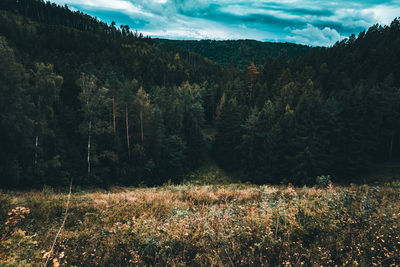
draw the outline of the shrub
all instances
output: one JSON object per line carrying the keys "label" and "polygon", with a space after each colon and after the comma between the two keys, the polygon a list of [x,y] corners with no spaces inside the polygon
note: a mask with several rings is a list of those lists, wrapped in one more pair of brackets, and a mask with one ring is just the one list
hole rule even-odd
{"label": "shrub", "polygon": [[329,175],[321,175],[316,178],[316,184],[318,187],[325,188],[329,186],[330,185],[332,185],[331,176]]}

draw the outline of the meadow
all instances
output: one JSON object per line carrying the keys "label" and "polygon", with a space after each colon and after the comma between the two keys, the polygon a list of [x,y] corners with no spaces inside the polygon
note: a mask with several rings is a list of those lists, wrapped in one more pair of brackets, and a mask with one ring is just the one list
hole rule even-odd
{"label": "meadow", "polygon": [[[246,184],[197,185],[188,183],[181,185],[168,185],[152,188],[135,188],[113,187],[107,190],[80,191],[74,188],[68,203],[68,192],[56,192],[50,188],[31,192],[3,191],[0,195],[0,266],[42,266],[47,262],[47,266],[303,266],[400,266],[400,188],[397,184],[376,186],[357,185],[341,186],[334,185],[296,188],[290,186],[258,186]],[[52,245],[65,217],[65,222],[51,252]],[[65,216],[67,201],[69,210]]]}

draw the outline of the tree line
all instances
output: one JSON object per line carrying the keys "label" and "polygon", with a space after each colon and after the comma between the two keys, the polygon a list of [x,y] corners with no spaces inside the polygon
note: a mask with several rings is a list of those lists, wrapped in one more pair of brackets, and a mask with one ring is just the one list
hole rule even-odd
{"label": "tree line", "polygon": [[[308,48],[309,54],[269,57],[263,66],[253,63],[245,67],[224,67],[186,48],[161,45],[156,41],[133,32],[127,27],[116,28],[114,23],[108,25],[82,13],[70,11],[67,6],[61,6],[37,0],[6,0],[0,6],[0,187],[39,187],[45,185],[62,186],[72,177],[75,184],[84,186],[133,185],[141,184],[156,185],[169,181],[180,182],[186,173],[200,166],[207,158],[212,157],[225,169],[239,171],[245,179],[257,183],[276,183],[313,184],[317,176],[330,175],[336,180],[356,181],[370,163],[388,161],[399,157],[400,133],[399,51],[400,27],[397,18],[388,26],[375,25],[357,37],[353,35],[329,48]],[[216,135],[204,135],[205,129],[215,129]],[[248,60],[245,54],[239,63]]]}
{"label": "tree line", "polygon": [[241,69],[245,68],[253,62],[258,66],[262,67],[266,60],[284,55],[291,58],[305,55],[313,50],[313,47],[291,43],[282,43],[264,42],[253,40],[182,40],[154,39],[158,44],[170,47],[177,47],[190,52],[189,57],[192,53],[196,53],[226,67],[233,67]]}
{"label": "tree line", "polygon": [[217,133],[214,150],[216,157],[225,168],[239,169],[245,172],[251,181],[261,183],[268,183],[290,182],[298,185],[305,184],[313,184],[317,176],[330,175],[337,181],[356,182],[368,169],[372,163],[389,161],[399,157],[400,135],[400,76],[399,59],[400,24],[397,18],[388,26],[374,25],[366,31],[361,32],[357,37],[353,35],[329,48],[320,48],[305,56],[290,60],[282,56],[266,62],[262,70],[258,73],[253,64],[225,90],[220,117],[217,121]]}

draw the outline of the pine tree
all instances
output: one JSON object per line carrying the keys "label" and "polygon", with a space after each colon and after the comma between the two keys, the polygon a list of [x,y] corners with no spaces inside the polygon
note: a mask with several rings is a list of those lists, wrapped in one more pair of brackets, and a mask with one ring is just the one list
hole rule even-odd
{"label": "pine tree", "polygon": [[166,182],[166,181],[170,180],[177,183],[180,182],[184,173],[184,157],[185,145],[183,141],[180,137],[175,135],[171,135],[166,138],[163,142],[163,147],[161,159],[161,169],[160,173],[161,173],[160,177],[162,178],[162,182]]}
{"label": "pine tree", "polygon": [[15,57],[13,49],[11,49],[5,39],[0,36],[0,187],[14,187],[23,185],[27,182],[26,178],[30,176],[30,172],[33,166],[33,154],[34,148],[32,138],[34,131],[33,116],[34,106],[30,99],[29,91],[25,88],[29,88],[28,78],[28,74],[25,68],[19,63]]}
{"label": "pine tree", "polygon": [[283,143],[282,132],[279,123],[279,118],[275,106],[272,102],[268,100],[265,104],[263,108],[260,113],[259,120],[259,124],[261,128],[259,135],[262,139],[260,143],[260,146],[263,152],[259,156],[260,165],[257,170],[256,177],[264,183],[276,183],[280,182],[281,178],[282,166],[282,162],[284,159],[283,154],[281,150],[281,144]]}
{"label": "pine tree", "polygon": [[[44,147],[46,141],[45,139],[55,138],[54,128],[56,127],[55,120],[55,103],[59,100],[59,96],[63,79],[62,77],[54,73],[54,69],[52,65],[48,65],[43,63],[36,63],[31,76],[31,83],[33,84],[32,97],[32,102],[35,103],[35,136],[34,140],[35,144],[34,163],[37,173],[41,173],[41,176],[45,176],[45,167],[49,164],[45,161],[51,161],[58,155],[52,155],[53,151],[47,151],[48,155],[43,155],[43,157],[39,159],[39,151],[43,151],[46,147]],[[47,145],[56,141],[54,140],[48,140]],[[41,162],[40,166],[37,165]]]}
{"label": "pine tree", "polygon": [[131,152],[131,145],[130,124],[130,119],[129,114],[130,116],[130,110],[133,109],[134,99],[135,94],[137,90],[138,84],[137,80],[134,79],[130,81],[125,81],[122,85],[122,90],[120,98],[121,103],[121,107],[122,118],[124,118],[125,130],[125,137],[127,149],[128,158],[130,158]]}
{"label": "pine tree", "polygon": [[241,159],[239,150],[238,150],[242,140],[242,131],[241,126],[245,118],[245,114],[242,109],[239,105],[236,99],[229,99],[225,104],[222,109],[221,114],[217,122],[217,133],[215,138],[215,142],[214,151],[216,158],[221,164],[224,168],[231,169],[240,168],[241,164]]}
{"label": "pine tree", "polygon": [[322,144],[320,138],[316,119],[320,113],[321,102],[319,90],[315,88],[312,81],[308,80],[301,91],[303,91],[295,110],[295,136],[291,141],[293,150],[295,153],[294,157],[292,158],[294,183],[299,184],[313,184],[317,176],[322,174],[323,167],[322,148]]}
{"label": "pine tree", "polygon": [[246,121],[242,126],[243,130],[242,140],[240,150],[242,154],[242,166],[244,170],[248,175],[250,180],[255,181],[259,180],[255,176],[256,170],[260,167],[260,163],[257,157],[265,151],[261,151],[260,142],[262,138],[260,135],[261,128],[259,124],[259,119],[260,113],[257,108],[253,108],[249,116]]}
{"label": "pine tree", "polygon": [[88,178],[99,179],[92,174],[92,158],[96,159],[100,151],[96,154],[96,143],[94,137],[96,137],[104,134],[108,135],[112,130],[108,122],[104,120],[104,114],[107,114],[107,108],[110,102],[109,91],[108,89],[100,86],[98,80],[95,76],[82,73],[80,78],[77,82],[82,90],[79,96],[79,100],[81,101],[83,113],[85,121],[81,126],[81,130],[87,134],[87,174]]}
{"label": "pine tree", "polygon": [[202,104],[200,95],[198,93],[191,102],[189,109],[187,113],[185,113],[186,117],[185,132],[186,150],[187,166],[188,169],[192,169],[200,166],[205,158],[206,150],[206,146],[204,137],[202,131],[205,120],[204,119],[204,109]]}
{"label": "pine tree", "polygon": [[140,87],[136,94],[134,102],[135,106],[138,111],[140,127],[140,137],[141,143],[143,146],[144,140],[144,131],[145,123],[151,119],[152,115],[153,109],[150,103],[150,99],[148,94],[144,91],[143,87]]}
{"label": "pine tree", "polygon": [[260,73],[258,71],[253,61],[247,68],[247,85],[249,104],[253,104],[253,102],[254,88],[257,77]]}

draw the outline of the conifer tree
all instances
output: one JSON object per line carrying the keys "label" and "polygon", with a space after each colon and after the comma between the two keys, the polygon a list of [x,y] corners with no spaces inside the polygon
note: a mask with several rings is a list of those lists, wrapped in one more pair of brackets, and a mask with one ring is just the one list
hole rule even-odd
{"label": "conifer tree", "polygon": [[241,143],[242,137],[242,133],[241,126],[244,121],[245,114],[235,98],[227,100],[222,109],[221,114],[217,122],[217,134],[215,138],[215,144],[214,151],[217,158],[220,163],[224,167],[228,169],[232,169],[239,168],[241,164],[240,152],[238,150]]}
{"label": "conifer tree", "polygon": [[25,68],[17,60],[14,54],[14,50],[10,48],[4,37],[0,36],[0,133],[0,186],[5,187],[16,187],[24,184],[33,165],[33,154],[34,148],[32,138],[34,131],[33,116],[34,107],[30,100],[30,95],[26,89],[29,85],[27,78],[28,74]]}
{"label": "conifer tree", "polygon": [[[35,150],[34,163],[36,167],[39,159],[39,150],[44,150],[39,148],[41,143],[43,143],[41,139],[45,136],[54,136],[54,129],[55,104],[58,100],[63,79],[62,77],[54,73],[53,65],[41,63],[36,63],[32,74],[31,81],[34,86],[32,92],[32,101],[35,105],[36,116],[35,123]],[[51,155],[46,155],[48,159]]]}
{"label": "conifer tree", "polygon": [[92,160],[93,156],[99,156],[95,154],[96,150],[96,143],[94,137],[104,134],[109,134],[112,128],[110,126],[103,118],[104,114],[107,114],[107,107],[111,101],[108,94],[109,90],[99,85],[98,79],[93,75],[81,73],[81,76],[77,82],[82,90],[79,96],[82,105],[82,109],[85,121],[81,126],[81,130],[85,133],[87,133],[87,175],[90,179],[92,170]]}
{"label": "conifer tree", "polygon": [[320,139],[316,117],[319,116],[321,102],[319,90],[315,88],[312,81],[308,80],[302,89],[302,94],[296,107],[295,112],[295,135],[291,141],[293,150],[295,154],[292,162],[293,166],[293,177],[295,177],[295,183],[302,184],[310,184],[314,183],[315,179],[318,175],[322,175],[323,163],[321,156],[322,145]]}
{"label": "conifer tree", "polygon": [[137,110],[138,110],[140,126],[140,138],[142,146],[144,142],[144,126],[146,122],[150,120],[153,112],[153,109],[150,103],[150,99],[149,96],[142,87],[140,87],[136,94],[134,102]]}

